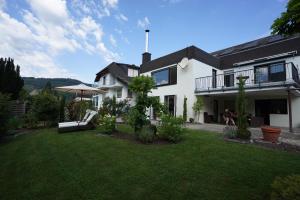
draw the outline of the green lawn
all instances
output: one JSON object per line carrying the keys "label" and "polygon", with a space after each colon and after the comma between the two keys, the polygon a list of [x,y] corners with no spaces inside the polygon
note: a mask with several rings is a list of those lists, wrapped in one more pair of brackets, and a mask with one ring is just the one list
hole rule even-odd
{"label": "green lawn", "polygon": [[[269,199],[270,185],[276,176],[282,176],[300,172],[300,154],[276,151],[253,146],[224,142],[219,134],[188,130],[184,141],[178,144],[162,145],[144,145],[124,140],[103,136],[96,136],[97,130],[67,134],[57,134],[56,129],[38,130],[31,134],[20,136],[12,141],[0,144],[0,199],[73,199],[199,199]],[[124,129],[131,131],[129,127],[122,127]]]}

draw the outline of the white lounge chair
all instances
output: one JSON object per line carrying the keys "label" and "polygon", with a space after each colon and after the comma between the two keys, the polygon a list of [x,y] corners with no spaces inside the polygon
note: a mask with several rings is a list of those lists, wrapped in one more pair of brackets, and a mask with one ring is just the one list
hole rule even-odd
{"label": "white lounge chair", "polygon": [[91,129],[94,127],[93,124],[91,124],[92,119],[97,115],[97,111],[87,110],[85,115],[82,121],[77,121],[67,122],[59,123],[58,126],[58,132],[60,133],[64,132],[68,132],[82,130],[86,130]]}

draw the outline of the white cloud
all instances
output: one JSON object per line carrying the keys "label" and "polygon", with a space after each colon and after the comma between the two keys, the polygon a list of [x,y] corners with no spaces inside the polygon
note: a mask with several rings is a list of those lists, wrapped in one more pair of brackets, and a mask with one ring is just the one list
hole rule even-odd
{"label": "white cloud", "polygon": [[72,0],[70,3],[74,11],[75,9],[76,14],[80,16],[81,17],[88,15],[93,15],[98,17],[99,18],[106,17],[111,15],[111,10],[113,10],[117,8],[118,4],[118,0]]}
{"label": "white cloud", "polygon": [[[21,75],[26,76],[51,77],[74,77],[74,74],[70,73],[55,61],[59,54],[69,52],[74,52],[78,50],[82,50],[90,54],[101,56],[106,62],[118,60],[120,56],[107,48],[103,41],[104,32],[102,28],[101,24],[97,23],[93,17],[89,16],[74,18],[69,11],[65,0],[50,0],[45,0],[41,1],[37,0],[27,0],[30,6],[31,10],[23,10],[21,13],[21,19],[15,19],[5,12],[0,10],[0,55],[6,57],[12,57],[21,67]],[[106,4],[110,7],[117,6],[114,4]]]}
{"label": "white cloud", "polygon": [[68,20],[68,14],[65,0],[27,0],[32,10],[38,18],[42,21],[46,23],[62,23]]}
{"label": "white cloud", "polygon": [[116,39],[115,39],[113,35],[110,35],[109,39],[112,46],[116,47],[117,45]]}
{"label": "white cloud", "polygon": [[116,8],[118,4],[118,0],[102,0],[102,3],[104,7],[112,8]]}
{"label": "white cloud", "polygon": [[144,19],[139,19],[137,22],[137,26],[144,29],[148,28],[149,24],[150,26],[150,22],[148,18],[149,17],[144,17]]}
{"label": "white cloud", "polygon": [[122,13],[120,14],[115,16],[115,17],[118,21],[122,21],[127,22],[128,21],[128,17],[127,17],[123,14]]}

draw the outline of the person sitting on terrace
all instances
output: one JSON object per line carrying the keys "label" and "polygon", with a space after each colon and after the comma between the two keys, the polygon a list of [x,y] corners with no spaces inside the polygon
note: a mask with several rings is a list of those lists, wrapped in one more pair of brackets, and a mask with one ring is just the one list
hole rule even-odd
{"label": "person sitting on terrace", "polygon": [[228,126],[230,122],[232,126],[233,124],[235,127],[235,122],[233,118],[234,116],[232,112],[230,111],[228,110],[230,109],[225,109],[225,111],[223,117],[224,120],[227,126]]}

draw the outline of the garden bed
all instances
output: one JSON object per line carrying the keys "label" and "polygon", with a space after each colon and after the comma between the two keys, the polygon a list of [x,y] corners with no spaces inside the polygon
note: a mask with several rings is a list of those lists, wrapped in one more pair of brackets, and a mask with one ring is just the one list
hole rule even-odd
{"label": "garden bed", "polygon": [[173,144],[172,142],[155,137],[153,142],[151,143],[144,143],[139,140],[136,138],[134,133],[128,133],[116,130],[111,135],[107,134],[99,133],[104,136],[108,136],[113,137],[118,139],[127,140],[136,143],[150,145],[160,145]]}
{"label": "garden bed", "polygon": [[290,144],[282,142],[273,143],[268,141],[266,141],[262,139],[256,139],[246,140],[236,139],[224,138],[225,141],[229,142],[233,142],[243,144],[250,144],[254,145],[259,146],[270,149],[279,150],[290,152],[293,152],[300,153],[300,147],[295,145]]}

